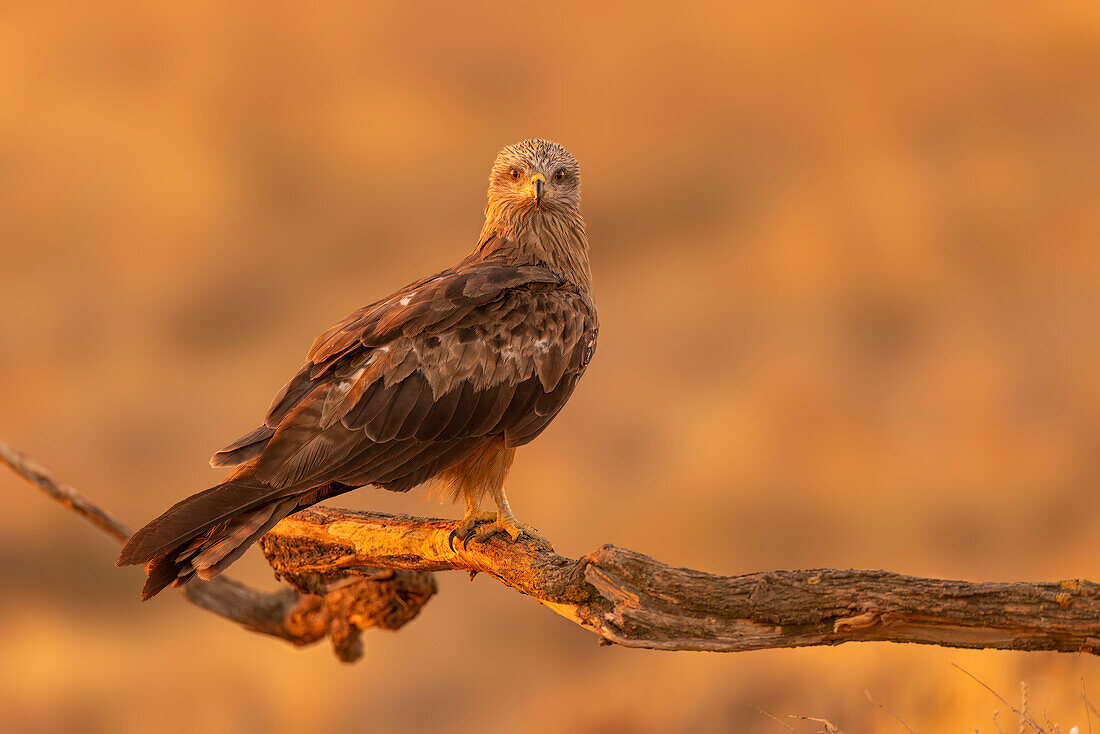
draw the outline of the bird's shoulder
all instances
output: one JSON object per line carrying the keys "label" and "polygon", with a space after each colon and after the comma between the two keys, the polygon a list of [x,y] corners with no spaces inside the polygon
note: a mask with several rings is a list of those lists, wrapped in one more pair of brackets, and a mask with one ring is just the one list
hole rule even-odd
{"label": "bird's shoulder", "polygon": [[375,302],[350,313],[317,338],[306,356],[315,377],[351,351],[382,348],[402,339],[415,338],[433,344],[444,335],[453,334],[465,343],[481,338],[492,339],[506,329],[521,337],[534,322],[542,320],[595,320],[595,309],[590,296],[581,292],[544,265],[468,258],[457,265],[412,283]]}

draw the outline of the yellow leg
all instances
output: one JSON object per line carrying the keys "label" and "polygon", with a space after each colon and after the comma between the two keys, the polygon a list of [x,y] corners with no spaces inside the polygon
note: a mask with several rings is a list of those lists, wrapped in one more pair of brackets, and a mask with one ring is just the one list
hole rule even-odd
{"label": "yellow leg", "polygon": [[552,545],[533,528],[518,521],[510,506],[502,486],[494,489],[491,493],[498,510],[495,521],[477,527],[475,536],[476,540],[483,540],[499,533],[506,533],[512,542],[516,542],[522,535],[526,535],[551,551]]}
{"label": "yellow leg", "polygon": [[[551,550],[551,545],[532,528],[519,522],[513,513],[503,489],[504,482],[514,457],[515,449],[505,449],[503,440],[498,437],[485,443],[464,460],[450,469],[440,477],[455,487],[464,495],[466,506],[465,514],[449,537],[449,543],[454,549],[454,539],[458,537],[465,549],[470,539],[484,540],[498,533],[506,533],[512,542],[516,542],[521,535],[527,535],[541,545]],[[479,510],[480,499],[487,494],[492,497],[497,507],[496,515]]]}
{"label": "yellow leg", "polygon": [[478,499],[469,493],[465,493],[465,513],[462,520],[451,534],[449,541],[453,549],[453,542],[456,537],[465,544],[474,533],[476,526],[480,523],[491,522],[496,516],[490,512],[481,511]]}

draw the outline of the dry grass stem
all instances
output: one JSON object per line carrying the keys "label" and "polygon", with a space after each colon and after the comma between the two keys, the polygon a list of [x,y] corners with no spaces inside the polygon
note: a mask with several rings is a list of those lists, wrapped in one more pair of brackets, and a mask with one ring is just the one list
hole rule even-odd
{"label": "dry grass stem", "polygon": [[791,726],[774,715],[756,706],[750,704],[749,706],[758,713],[772,719],[788,730],[799,734],[799,732]]}
{"label": "dry grass stem", "polygon": [[799,715],[791,715],[790,718],[814,722],[822,724],[825,728],[819,734],[843,734],[840,728],[823,718],[812,717]]}
{"label": "dry grass stem", "polygon": [[955,663],[950,664],[974,680],[980,685],[985,688],[1015,713],[1021,722],[1021,727],[1020,731],[1023,732],[1025,725],[1034,731],[1043,734],[1043,730],[1030,716],[1014,707],[1005,699],[991,687],[971,673]]}
{"label": "dry grass stem", "polygon": [[911,734],[916,734],[916,732],[902,719],[883,704],[877,701],[872,695],[869,690],[865,690],[865,695],[868,701],[901,723]]}

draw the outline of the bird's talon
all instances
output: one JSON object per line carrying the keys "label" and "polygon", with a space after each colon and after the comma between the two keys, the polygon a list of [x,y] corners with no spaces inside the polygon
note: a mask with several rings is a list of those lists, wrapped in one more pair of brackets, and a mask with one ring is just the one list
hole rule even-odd
{"label": "bird's talon", "polygon": [[521,523],[513,518],[499,518],[493,522],[478,527],[474,539],[480,541],[484,541],[496,534],[503,533],[508,535],[511,543],[517,542],[521,536],[526,536],[545,549],[553,551],[551,544],[532,527]]}
{"label": "bird's talon", "polygon": [[460,533],[458,526],[448,534],[448,545],[452,551],[455,551],[455,540],[463,541],[466,536]]}
{"label": "bird's talon", "polygon": [[448,537],[448,544],[452,551],[455,551],[454,538],[460,539],[463,551],[467,550],[469,540],[476,535],[475,531],[479,524],[491,521],[495,518],[494,514],[486,512],[467,514],[450,533]]}

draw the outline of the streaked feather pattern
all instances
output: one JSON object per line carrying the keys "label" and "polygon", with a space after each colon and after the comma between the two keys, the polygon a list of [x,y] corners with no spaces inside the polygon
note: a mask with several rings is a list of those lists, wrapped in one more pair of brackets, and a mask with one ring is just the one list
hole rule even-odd
{"label": "streaked feather pattern", "polygon": [[[239,467],[224,483],[184,500],[134,534],[123,550],[118,564],[147,563],[146,598],[168,585],[216,575],[283,517],[299,508],[366,484],[403,492],[436,476],[464,486],[462,478],[445,473],[454,466],[478,470],[489,461],[500,482],[511,461],[509,449],[525,444],[544,430],[565,404],[590,360],[599,328],[589,287],[583,223],[573,209],[562,218],[533,219],[521,230],[503,201],[494,202],[491,194],[487,227],[475,251],[458,265],[418,281],[343,318],[314,341],[303,367],[274,397],[263,424],[213,455],[212,465]],[[529,154],[544,157],[565,149],[537,140]]]}

